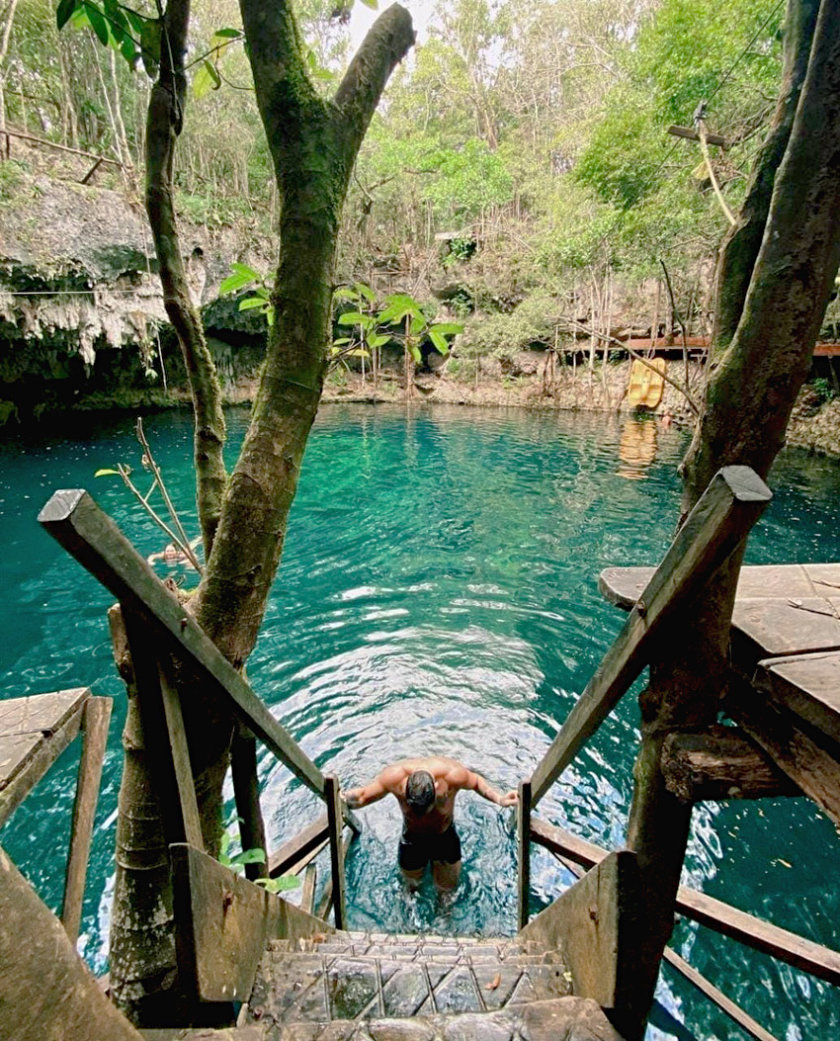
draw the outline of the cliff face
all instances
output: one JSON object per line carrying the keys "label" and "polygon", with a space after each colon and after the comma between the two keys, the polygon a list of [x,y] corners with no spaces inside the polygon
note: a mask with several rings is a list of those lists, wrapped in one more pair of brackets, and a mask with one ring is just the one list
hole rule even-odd
{"label": "cliff face", "polygon": [[[116,191],[30,174],[23,163],[12,160],[0,163],[0,423],[35,418],[44,411],[72,407],[104,407],[163,403],[183,392],[183,373],[179,356],[168,330],[145,213],[140,202]],[[209,333],[223,333],[223,376],[236,382],[239,354],[246,374],[258,364],[263,334],[258,321],[217,300],[219,283],[229,273],[231,260],[243,260],[264,268],[268,264],[231,229],[209,230],[184,226],[183,243],[194,300],[202,307],[208,305]]]}

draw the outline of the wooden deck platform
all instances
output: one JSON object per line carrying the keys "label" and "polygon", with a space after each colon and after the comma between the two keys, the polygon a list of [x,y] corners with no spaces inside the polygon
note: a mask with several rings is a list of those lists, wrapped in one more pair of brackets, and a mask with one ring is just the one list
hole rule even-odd
{"label": "wooden deck platform", "polygon": [[[732,664],[745,682],[730,694],[724,706],[728,714],[767,752],[774,762],[839,825],[840,821],[840,563],[817,563],[799,565],[747,566],[742,569],[733,613],[731,644]],[[599,586],[607,600],[628,611],[639,598],[654,569],[641,567],[608,568],[600,575]]]}
{"label": "wooden deck platform", "polygon": [[92,694],[87,687],[0,701],[0,827],[79,732],[85,704]]}

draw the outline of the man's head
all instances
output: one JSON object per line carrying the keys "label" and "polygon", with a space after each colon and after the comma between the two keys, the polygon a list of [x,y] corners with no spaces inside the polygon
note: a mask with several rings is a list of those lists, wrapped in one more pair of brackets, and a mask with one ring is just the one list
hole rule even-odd
{"label": "man's head", "polygon": [[417,770],[410,775],[406,784],[405,798],[411,810],[418,815],[423,815],[431,808],[435,800],[435,782],[429,771]]}

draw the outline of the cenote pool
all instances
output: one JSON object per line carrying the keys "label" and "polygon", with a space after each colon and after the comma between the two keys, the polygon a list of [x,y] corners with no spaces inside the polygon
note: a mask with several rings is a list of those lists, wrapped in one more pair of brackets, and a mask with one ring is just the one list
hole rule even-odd
{"label": "cenote pool", "polygon": [[[338,773],[345,787],[364,782],[394,758],[433,751],[458,757],[503,788],[513,787],[533,769],[624,619],[597,595],[597,575],[608,564],[657,563],[669,541],[677,510],[682,434],[617,417],[490,411],[333,406],[323,408],[311,438],[281,572],[249,670],[250,681],[319,766]],[[72,432],[0,444],[3,622],[0,631],[2,698],[85,685],[116,698],[80,947],[97,972],[106,969],[108,912],[123,703],[106,632],[107,593],[38,528],[35,514],[57,487],[87,487],[146,555],[162,547],[162,540],[116,478],[93,478],[96,469],[139,459],[130,421],[72,421]],[[685,881],[731,903],[835,948],[840,947],[840,891],[834,882],[840,841],[830,823],[803,799],[703,806],[696,811]],[[402,893],[393,869],[400,819],[393,799],[362,810],[365,828],[348,861],[350,927],[450,933],[510,934],[516,920],[514,815],[464,793],[458,811],[466,861],[462,886],[455,906],[441,910],[428,889],[411,901]],[[831,988],[689,923],[675,932],[674,947],[782,1040],[831,1039],[840,1035],[840,995]],[[840,560],[840,465],[788,451],[771,476],[776,498],[749,543],[749,563]],[[629,803],[638,711],[630,695],[541,805],[540,815],[604,846],[620,846]],[[2,832],[3,845],[52,907],[60,902],[77,751],[71,747]],[[148,418],[147,433],[194,531],[190,416],[170,413]],[[272,844],[294,835],[315,813],[314,798],[273,761],[262,760],[264,807]],[[668,968],[659,999],[699,1039],[745,1036]],[[570,875],[534,846],[533,911],[569,884]],[[230,412],[231,460],[248,416]],[[674,1036],[653,1026],[649,1037]]]}

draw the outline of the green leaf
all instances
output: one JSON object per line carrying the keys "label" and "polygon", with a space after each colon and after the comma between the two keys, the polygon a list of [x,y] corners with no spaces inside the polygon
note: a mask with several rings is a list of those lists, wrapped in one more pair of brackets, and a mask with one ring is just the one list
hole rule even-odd
{"label": "green leaf", "polygon": [[373,10],[378,10],[378,0],[360,0],[364,5]]}
{"label": "green leaf", "polygon": [[215,31],[214,36],[215,37],[226,39],[237,39],[243,36],[243,33],[239,30],[235,28],[223,28]]}
{"label": "green leaf", "polygon": [[266,863],[266,854],[264,850],[260,848],[253,848],[248,850],[243,851],[229,859],[229,866],[234,867],[257,863],[261,864]]}
{"label": "green leaf", "polygon": [[449,344],[445,336],[435,327],[432,327],[427,330],[429,338],[439,353],[444,354],[448,353],[449,349]]}
{"label": "green leaf", "polygon": [[161,32],[161,25],[159,21],[144,19],[140,28],[141,50],[143,65],[148,75],[154,79],[157,75],[158,67],[160,62]]}
{"label": "green leaf", "polygon": [[333,301],[341,301],[341,300],[357,302],[359,299],[359,295],[356,290],[348,286],[340,286],[334,290],[333,297]]}
{"label": "green leaf", "polygon": [[255,295],[246,298],[240,301],[238,308],[239,312],[260,308],[264,309],[269,306],[268,301],[263,296]]}
{"label": "green leaf", "polygon": [[102,476],[119,475],[119,471],[115,469],[109,468],[103,468],[97,470],[94,474],[94,479]]}
{"label": "green leaf", "polygon": [[218,90],[221,86],[221,79],[215,65],[207,60],[203,60],[201,64],[194,76],[192,85],[194,94],[196,99],[200,99],[208,94],[211,90]]}
{"label": "green leaf", "polygon": [[454,323],[436,323],[429,329],[434,329],[443,334],[452,336],[462,334],[464,331],[464,327],[462,324]]}
{"label": "green leaf", "polygon": [[366,337],[366,341],[371,349],[377,349],[390,342],[391,338],[388,334],[371,333]]}
{"label": "green leaf", "polygon": [[263,878],[256,879],[255,883],[264,887],[268,892],[277,893],[294,889],[299,888],[301,884],[301,880],[298,876],[284,875],[276,878],[271,878],[267,879]]}
{"label": "green leaf", "polygon": [[75,12],[80,0],[62,0],[58,5],[56,16],[58,30],[61,30],[70,18]]}
{"label": "green leaf", "polygon": [[351,311],[340,315],[337,320],[337,324],[350,326],[357,325],[364,327],[368,327],[372,321],[370,317],[356,311]]}
{"label": "green leaf", "polygon": [[89,2],[85,2],[84,9],[88,21],[95,34],[99,40],[104,46],[108,45],[110,36],[109,31],[108,24],[102,12],[96,6]]}
{"label": "green leaf", "polygon": [[353,342],[352,338],[348,337],[341,337],[333,340],[333,346],[338,347]]}
{"label": "green leaf", "polygon": [[416,364],[420,364],[422,361],[422,354],[419,348],[416,345],[412,344],[408,348]]}
{"label": "green leaf", "polygon": [[129,65],[134,65],[138,57],[138,52],[134,41],[129,35],[124,35],[120,48],[120,52]]}
{"label": "green leaf", "polygon": [[246,265],[234,261],[231,265],[233,273],[221,282],[219,289],[219,294],[224,295],[241,289],[255,281],[260,281],[261,277],[259,273]]}
{"label": "green leaf", "polygon": [[142,36],[145,24],[148,20],[137,12],[131,9],[125,9],[126,16],[134,32]]}
{"label": "green leaf", "polygon": [[371,304],[375,303],[376,295],[369,285],[362,282],[357,282],[354,287],[357,293],[364,298]]}

